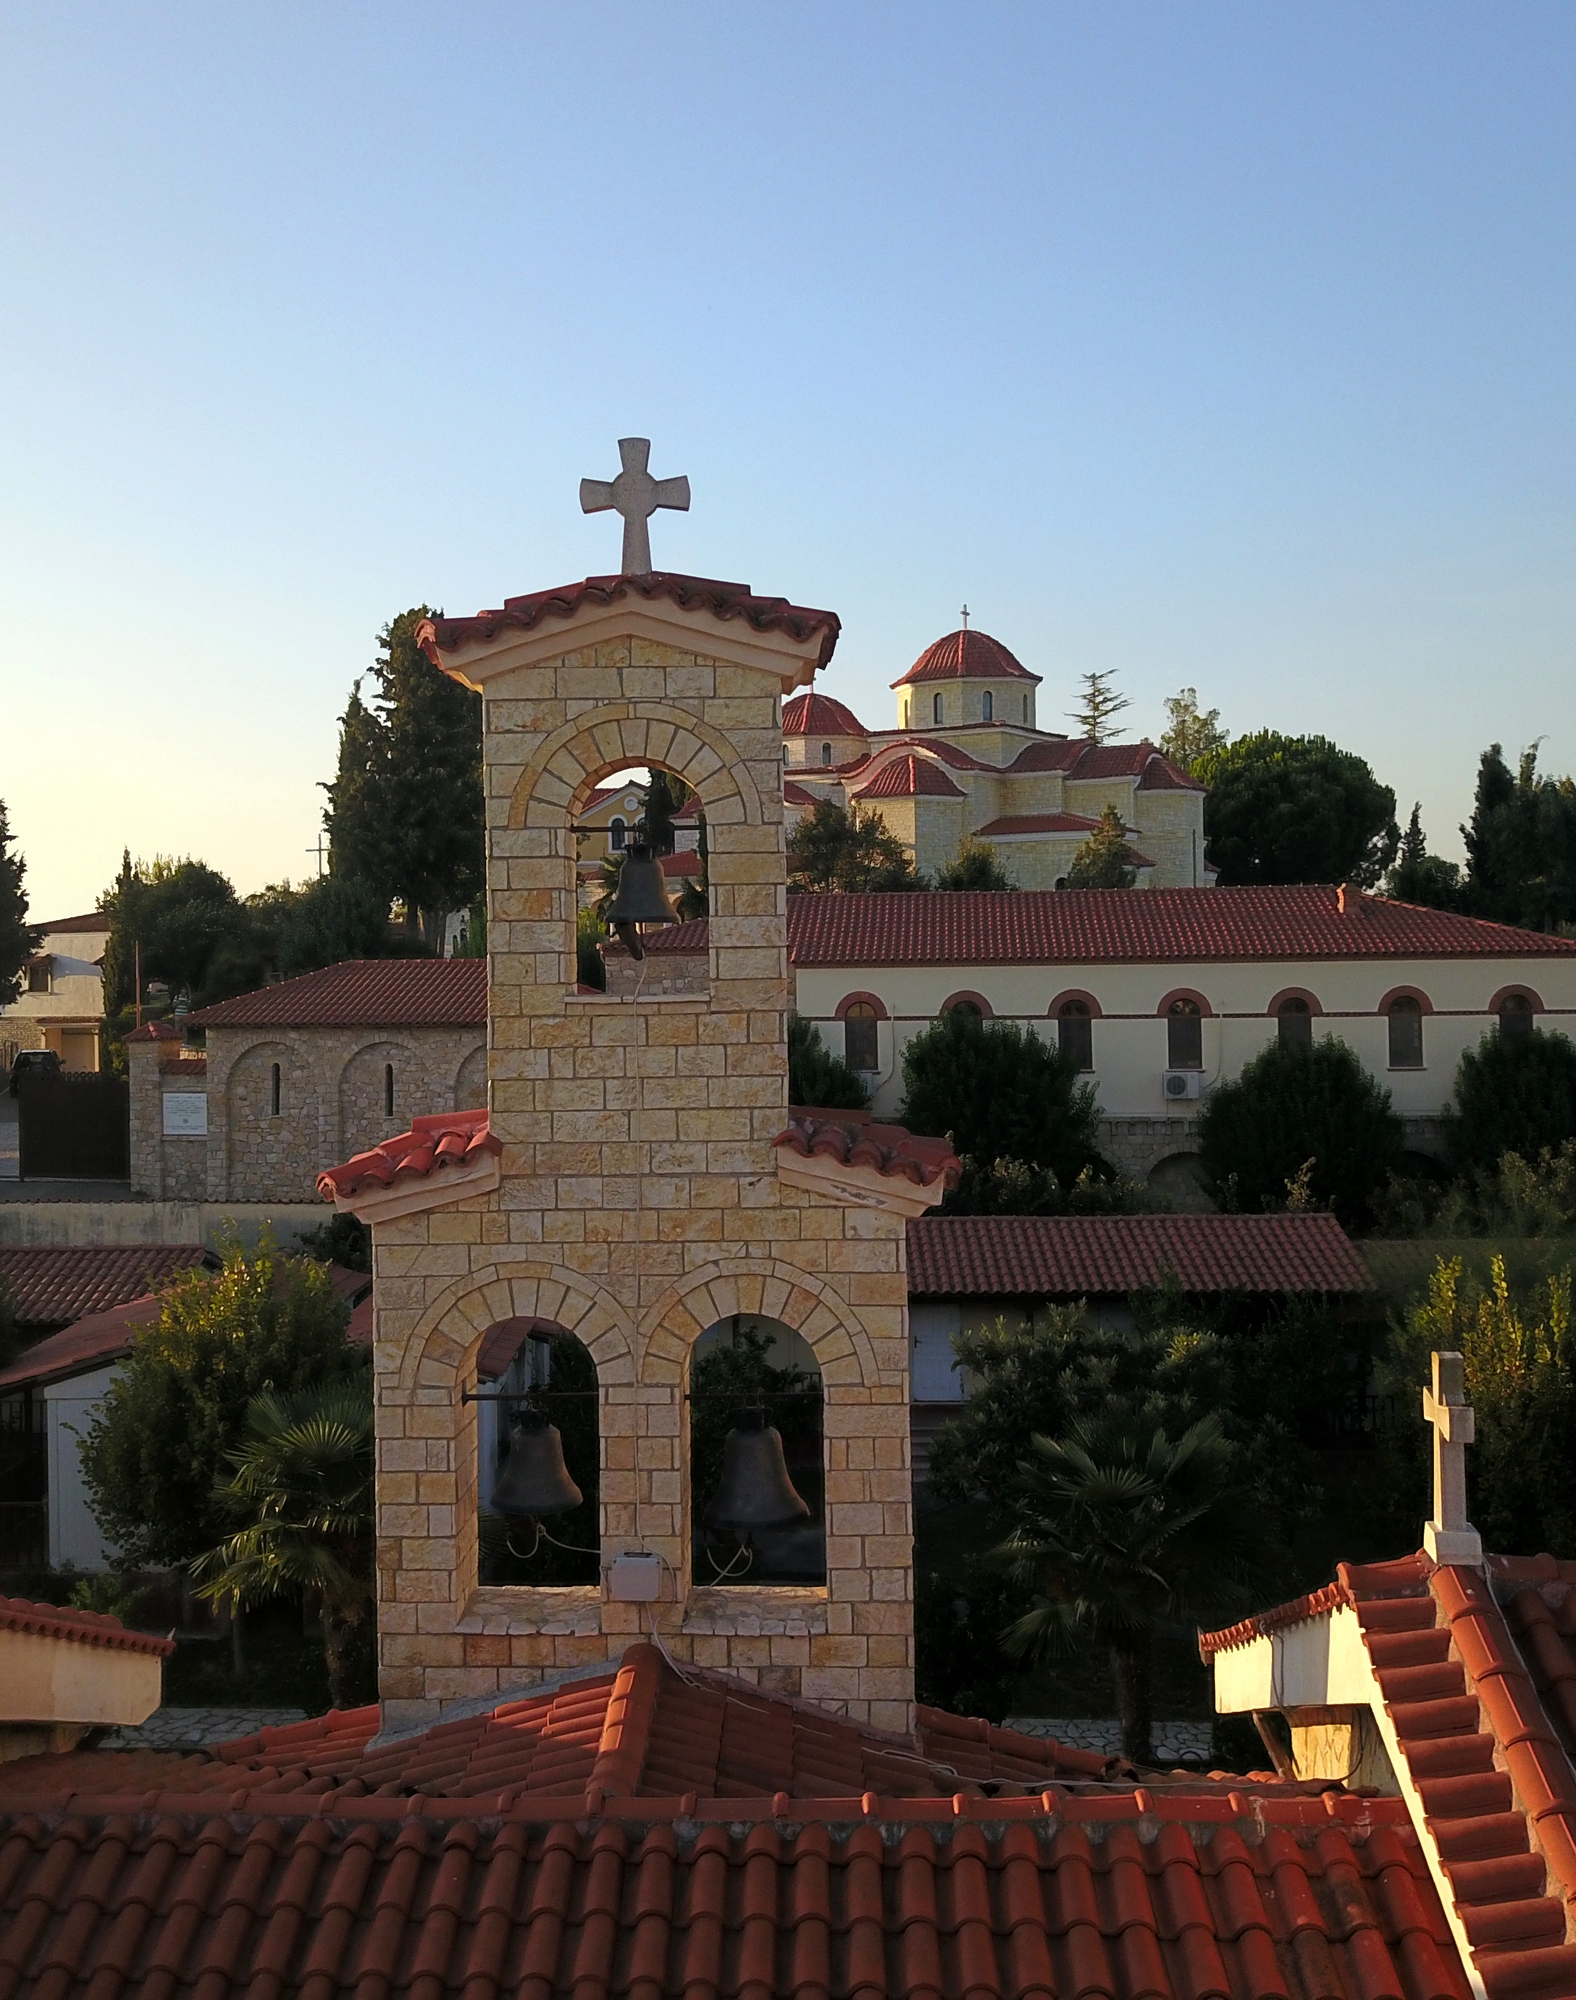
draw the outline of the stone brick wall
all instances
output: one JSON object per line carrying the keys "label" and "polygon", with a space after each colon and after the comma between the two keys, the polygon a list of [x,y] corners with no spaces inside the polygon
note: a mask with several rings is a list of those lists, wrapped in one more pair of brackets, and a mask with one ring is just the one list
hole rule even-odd
{"label": "stone brick wall", "polygon": [[[412,1723],[560,1667],[617,1656],[651,1616],[674,1657],[707,1662],[901,1730],[913,1716],[913,1631],[905,1220],[887,1206],[847,1203],[782,1183],[772,1140],[785,1123],[787,982],[779,692],[783,667],[750,632],[706,621],[707,651],[634,633],[568,653],[558,639],[509,633],[456,662],[486,694],[492,1129],[505,1143],[498,1191],[379,1221],[374,1201],[380,1686],[388,1723]],[[475,1406],[462,1402],[487,1327],[519,1315],[548,1318],[576,1333],[596,1360],[600,1387],[602,1548],[605,1562],[632,1545],[658,1552],[666,1564],[660,1604],[614,1604],[596,1587],[536,1589],[479,1585]],[[768,1315],[797,1330],[813,1349],[825,1389],[827,1582],[818,1590],[693,1585],[689,1536],[687,1378],[691,1348],[704,1329],[735,1312]],[[635,764],[674,770],[700,792],[709,823],[711,910],[708,994],[582,995],[575,989],[573,823],[598,781]]]}

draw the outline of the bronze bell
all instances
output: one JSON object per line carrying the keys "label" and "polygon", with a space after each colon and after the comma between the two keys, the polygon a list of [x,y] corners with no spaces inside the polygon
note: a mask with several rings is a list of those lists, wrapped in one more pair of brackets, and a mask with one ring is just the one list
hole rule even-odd
{"label": "bronze bell", "polygon": [[496,1476],[491,1503],[496,1513],[515,1518],[540,1518],[566,1513],[581,1505],[584,1496],[570,1476],[564,1458],[560,1431],[535,1410],[517,1411],[512,1420],[507,1454]]}
{"label": "bronze bell", "polygon": [[616,894],[605,921],[618,934],[634,960],[642,960],[646,954],[637,927],[641,924],[677,924],[681,921],[668,896],[661,863],[643,837],[630,841],[622,861]]}
{"label": "bronze bell", "polygon": [[755,1531],[783,1527],[809,1517],[810,1508],[792,1484],[787,1468],[780,1432],[758,1414],[728,1432],[724,1445],[724,1464],[718,1489],[703,1518],[705,1526],[731,1532],[743,1540]]}

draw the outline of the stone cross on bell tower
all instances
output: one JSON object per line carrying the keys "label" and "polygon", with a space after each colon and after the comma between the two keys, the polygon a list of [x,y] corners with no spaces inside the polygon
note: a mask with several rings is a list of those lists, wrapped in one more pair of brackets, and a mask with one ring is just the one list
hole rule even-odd
{"label": "stone cross on bell tower", "polygon": [[1424,1527],[1424,1547],[1429,1556],[1441,1564],[1480,1566],[1483,1559],[1481,1538],[1466,1516],[1465,1449],[1475,1438],[1475,1409],[1466,1401],[1463,1356],[1457,1352],[1432,1353],[1432,1386],[1422,1389],[1424,1419],[1433,1426],[1434,1514]]}
{"label": "stone cross on bell tower", "polygon": [[619,439],[622,472],[611,482],[583,478],[580,487],[580,502],[584,513],[615,510],[624,518],[621,574],[628,576],[645,576],[653,572],[648,525],[650,515],[659,507],[687,511],[690,506],[690,485],[685,475],[657,481],[648,473],[650,439],[639,438]]}

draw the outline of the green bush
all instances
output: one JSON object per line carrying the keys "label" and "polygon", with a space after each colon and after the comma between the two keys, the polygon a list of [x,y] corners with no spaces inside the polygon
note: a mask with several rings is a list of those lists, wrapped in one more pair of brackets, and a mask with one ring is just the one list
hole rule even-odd
{"label": "green bush", "polygon": [[957,1153],[979,1162],[1011,1161],[1052,1172],[1064,1187],[1072,1187],[1086,1168],[1101,1166],[1096,1146],[1099,1112],[1096,1094],[1055,1047],[1017,1023],[985,1021],[969,1009],[957,1007],[909,1042],[902,1057],[906,1092],[902,1121],[915,1133],[949,1138]]}
{"label": "green bush", "polygon": [[1494,1170],[1507,1153],[1530,1162],[1576,1137],[1576,1046],[1563,1034],[1534,1030],[1515,1038],[1492,1031],[1460,1057],[1455,1084],[1455,1107],[1446,1124],[1453,1158],[1460,1169]]}
{"label": "green bush", "polygon": [[789,1103],[798,1107],[865,1109],[869,1106],[869,1095],[859,1075],[841,1058],[825,1048],[815,1024],[791,1013],[788,1021]]}
{"label": "green bush", "polygon": [[1347,1227],[1364,1224],[1400,1152],[1403,1131],[1387,1090],[1373,1078],[1347,1044],[1327,1036],[1304,1048],[1273,1042],[1245,1066],[1236,1080],[1218,1082],[1207,1095],[1200,1122],[1201,1159],[1223,1206],[1252,1211],[1310,1205],[1331,1209]]}

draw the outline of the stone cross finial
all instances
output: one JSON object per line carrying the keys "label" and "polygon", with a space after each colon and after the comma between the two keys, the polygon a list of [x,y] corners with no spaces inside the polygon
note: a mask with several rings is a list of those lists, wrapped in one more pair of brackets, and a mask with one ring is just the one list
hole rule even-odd
{"label": "stone cross finial", "polygon": [[966,632],[968,629],[970,613],[966,602],[962,607],[961,613],[962,623],[962,629]]}
{"label": "stone cross finial", "polygon": [[649,516],[659,507],[687,511],[690,505],[690,490],[687,476],[656,480],[647,472],[651,440],[642,438],[619,439],[622,472],[611,482],[583,478],[580,487],[580,504],[586,513],[615,510],[624,518],[621,573],[627,576],[651,574],[653,568],[648,531]]}
{"label": "stone cross finial", "polygon": [[1465,1447],[1475,1440],[1474,1408],[1466,1401],[1463,1356],[1457,1352],[1434,1352],[1432,1356],[1432,1386],[1423,1389],[1423,1416],[1434,1428],[1434,1517],[1424,1525],[1424,1550],[1439,1564],[1480,1565],[1483,1559],[1481,1538],[1466,1517]]}

